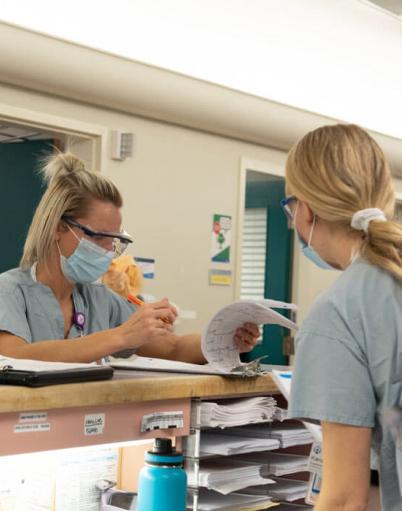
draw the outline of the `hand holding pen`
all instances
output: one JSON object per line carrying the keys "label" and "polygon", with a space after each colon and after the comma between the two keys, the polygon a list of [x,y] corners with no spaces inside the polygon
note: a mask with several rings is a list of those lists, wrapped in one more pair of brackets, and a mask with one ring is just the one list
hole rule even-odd
{"label": "hand holding pen", "polygon": [[116,329],[123,338],[124,348],[134,347],[138,347],[146,343],[151,341],[156,337],[166,335],[172,332],[172,326],[177,316],[177,312],[175,308],[169,304],[169,302],[166,298],[160,301],[151,303],[142,303],[136,312],[132,314],[128,320]]}
{"label": "hand holding pen", "polygon": [[[127,299],[132,303],[138,306],[139,307],[143,306],[146,303],[140,299],[136,296],[134,295],[128,294]],[[163,322],[171,324],[175,321],[170,321],[167,317],[165,318],[161,318]],[[175,309],[176,315],[175,320],[177,316],[177,313]],[[163,299],[166,300],[168,299]]]}

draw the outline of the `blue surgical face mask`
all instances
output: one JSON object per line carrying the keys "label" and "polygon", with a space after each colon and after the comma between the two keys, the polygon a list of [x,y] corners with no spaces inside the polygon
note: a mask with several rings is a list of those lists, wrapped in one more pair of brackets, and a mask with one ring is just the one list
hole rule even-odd
{"label": "blue surgical face mask", "polygon": [[297,234],[299,241],[303,254],[317,266],[323,269],[335,270],[335,268],[321,258],[311,245],[309,245]]}
{"label": "blue surgical face mask", "polygon": [[72,233],[80,240],[78,245],[72,254],[68,257],[63,256],[59,250],[60,254],[61,268],[66,279],[73,283],[92,283],[99,279],[108,269],[115,255],[113,251],[106,251],[94,243],[84,238],[79,239],[72,230]]}
{"label": "blue surgical face mask", "polygon": [[332,270],[336,269],[320,257],[320,256],[311,245],[311,241],[315,225],[316,220],[316,216],[314,215],[313,223],[310,231],[308,244],[302,239],[297,231],[295,223],[297,213],[298,205],[297,203],[294,219],[295,230],[301,247],[301,249],[304,255],[317,266],[323,269]]}

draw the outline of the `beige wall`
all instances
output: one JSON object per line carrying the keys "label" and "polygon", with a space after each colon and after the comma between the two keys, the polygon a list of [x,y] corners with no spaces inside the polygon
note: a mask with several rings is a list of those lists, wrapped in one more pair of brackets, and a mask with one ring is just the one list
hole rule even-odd
{"label": "beige wall", "polygon": [[[209,287],[208,282],[212,214],[225,213],[233,216],[232,260],[229,268],[236,269],[240,195],[240,169],[245,160],[261,163],[263,170],[277,174],[283,167],[286,154],[269,146],[288,148],[307,131],[336,120],[246,94],[40,34],[0,22],[0,40],[3,50],[0,56],[0,82],[13,85],[0,85],[0,117],[8,114],[13,119],[8,109],[22,109],[20,119],[31,120],[30,114],[41,117],[40,126],[56,128],[58,118],[70,135],[82,131],[96,135],[104,142],[98,154],[104,172],[112,178],[123,192],[125,227],[135,238],[133,253],[139,256],[153,257],[157,260],[155,281],[149,281],[146,291],[158,297],[168,296],[183,309],[197,312],[197,320],[183,320],[179,331],[200,331],[217,308],[236,298],[235,281],[231,287]],[[320,270],[299,256],[296,248],[293,298],[300,307],[299,320],[303,318],[314,297],[335,279],[337,274]],[[134,132],[136,136],[136,149],[134,158],[121,163],[108,158],[110,129]],[[402,175],[400,155],[401,140],[373,133],[393,162],[395,171]],[[80,130],[76,123],[86,123],[88,129]],[[402,198],[402,187],[399,179],[398,189]],[[58,58],[49,60],[50,53]],[[49,125],[46,115],[53,118]],[[15,85],[26,87],[19,90]]]}
{"label": "beige wall", "polygon": [[233,215],[232,259],[229,267],[234,270],[236,251],[237,209],[239,194],[240,158],[247,157],[276,165],[284,163],[285,153],[251,144],[133,116],[33,92],[0,85],[0,95],[2,104],[93,124],[109,130],[114,129],[133,132],[136,136],[135,156],[123,162],[117,162],[107,158],[104,171],[110,176],[123,193],[125,203],[124,210],[124,227],[134,236],[133,255],[156,258],[156,280],[147,282],[146,291],[158,297],[168,296],[183,309],[197,312],[197,320],[183,320],[178,331],[200,331],[215,311],[235,298],[235,286],[221,287],[208,285],[208,269],[213,266],[209,263],[212,216],[215,212]]}
{"label": "beige wall", "polygon": [[[159,297],[167,296],[182,309],[196,312],[196,319],[183,319],[178,326],[178,332],[202,331],[208,320],[218,308],[235,299],[238,215],[241,159],[258,161],[265,172],[272,168],[277,170],[285,163],[285,152],[169,124],[145,119],[132,115],[0,84],[0,113],[9,106],[59,118],[61,124],[72,121],[89,123],[108,133],[104,141],[104,172],[111,177],[124,194],[124,227],[135,238],[131,254],[156,258],[156,280],[146,282],[146,292]],[[215,212],[233,216],[232,258],[229,267],[233,272],[233,285],[228,287],[208,286],[208,269],[214,266],[209,261],[212,216]],[[293,301],[299,305],[298,322],[302,321],[315,297],[338,277],[338,272],[320,270],[301,255],[297,244],[294,246]],[[117,163],[109,158],[109,134],[112,129],[134,132],[136,138],[134,158]],[[396,180],[396,187],[400,194],[402,180]]]}

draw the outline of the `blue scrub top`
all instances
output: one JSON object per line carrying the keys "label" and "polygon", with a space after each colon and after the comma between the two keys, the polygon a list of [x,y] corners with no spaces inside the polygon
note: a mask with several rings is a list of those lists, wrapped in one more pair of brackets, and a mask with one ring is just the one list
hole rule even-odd
{"label": "blue scrub top", "polygon": [[[43,340],[51,340],[64,339],[64,317],[57,299],[50,288],[36,281],[30,270],[24,270],[17,268],[0,274],[0,330],[9,332],[31,343]],[[73,289],[73,299],[75,312],[85,314],[85,323],[83,328],[82,335],[90,334],[119,326],[129,318],[135,311],[135,307],[100,283],[78,284]],[[67,338],[73,339],[81,336],[81,330],[73,323]]]}
{"label": "blue scrub top", "polygon": [[402,451],[393,438],[388,427],[384,423],[384,412],[387,408],[402,405],[402,282],[392,277],[390,273],[361,259],[350,265],[328,291],[318,298],[296,337],[296,355],[288,417],[331,422],[373,428],[372,448],[378,457],[383,511],[402,511]]}

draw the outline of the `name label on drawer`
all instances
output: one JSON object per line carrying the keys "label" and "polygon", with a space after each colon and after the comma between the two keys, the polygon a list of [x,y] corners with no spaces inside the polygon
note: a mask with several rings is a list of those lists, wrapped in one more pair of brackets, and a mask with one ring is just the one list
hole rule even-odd
{"label": "name label on drawer", "polygon": [[34,423],[32,424],[16,424],[13,429],[15,434],[16,433],[29,433],[42,432],[46,432],[50,431],[51,428],[50,423]]}
{"label": "name label on drawer", "polygon": [[89,414],[85,415],[84,422],[84,435],[87,436],[96,435],[100,435],[104,433],[105,421],[105,414]]}
{"label": "name label on drawer", "polygon": [[24,412],[19,414],[19,423],[35,422],[46,421],[47,419],[47,413],[45,412]]}

